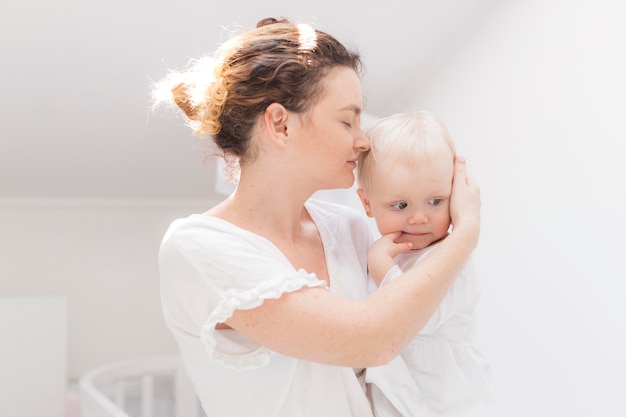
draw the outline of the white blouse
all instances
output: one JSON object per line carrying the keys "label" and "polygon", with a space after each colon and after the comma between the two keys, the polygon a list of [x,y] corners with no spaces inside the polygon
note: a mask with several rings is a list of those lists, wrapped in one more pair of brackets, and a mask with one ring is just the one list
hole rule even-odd
{"label": "white blouse", "polygon": [[[490,365],[476,345],[477,308],[481,293],[474,260],[471,256],[464,268],[453,284],[434,314],[421,331],[403,351],[395,366],[368,368],[367,381],[375,386],[374,392],[380,391],[399,409],[407,410],[404,415],[431,417],[439,416],[472,417],[495,416],[496,410]],[[397,266],[391,269],[380,284],[386,284],[423,259],[434,249],[435,245],[419,251],[413,251],[401,254],[396,257]],[[397,381],[407,376],[407,368],[416,386],[400,391]]]}
{"label": "white blouse", "polygon": [[[302,269],[296,270],[282,252],[267,239],[218,218],[196,214],[173,222],[163,238],[160,253],[161,294],[164,317],[176,340],[188,373],[208,417],[260,417],[264,416],[305,417],[368,417],[373,415],[364,387],[352,368],[325,365],[282,355],[257,344],[235,330],[215,330],[215,324],[228,320],[236,309],[251,309],[260,305],[267,299],[274,299],[303,287],[326,287],[325,282]],[[318,228],[323,244],[330,281],[330,291],[346,298],[359,299],[367,296],[367,273],[366,256],[371,237],[365,218],[349,207],[311,199],[305,205]]]}

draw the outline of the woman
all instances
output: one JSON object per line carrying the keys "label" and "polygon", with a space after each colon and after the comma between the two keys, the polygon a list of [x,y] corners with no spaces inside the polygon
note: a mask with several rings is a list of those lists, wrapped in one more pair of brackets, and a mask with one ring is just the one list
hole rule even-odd
{"label": "woman", "polygon": [[[210,136],[226,159],[238,172],[238,185],[233,194],[207,212],[174,221],[163,238],[160,254],[162,301],[165,319],[176,339],[187,370],[208,416],[372,416],[374,412],[367,396],[363,368],[389,363],[426,323],[479,240],[479,190],[467,177],[462,159],[456,163],[451,212],[455,231],[424,261],[387,286],[367,297],[366,258],[371,239],[365,217],[350,208],[311,199],[312,194],[320,189],[345,188],[353,185],[357,156],[370,147],[359,126],[363,103],[359,78],[360,58],[328,34],[278,18],[261,20],[256,28],[221,45],[214,57],[201,59],[184,71],[171,73],[156,86],[155,92],[168,92],[156,101],[176,103],[197,135]],[[393,251],[409,250],[409,244],[392,244]]]}

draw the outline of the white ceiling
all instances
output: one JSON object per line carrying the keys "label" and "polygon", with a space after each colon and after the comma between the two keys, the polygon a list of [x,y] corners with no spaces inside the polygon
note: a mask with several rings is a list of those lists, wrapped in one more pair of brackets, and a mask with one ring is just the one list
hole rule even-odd
{"label": "white ceiling", "polygon": [[210,52],[238,26],[250,29],[259,18],[280,15],[313,24],[359,50],[365,62],[363,84],[367,113],[381,116],[410,107],[414,93],[445,54],[492,9],[499,0],[390,0],[383,4],[321,0],[309,3],[280,0],[270,2],[246,1],[158,0],[60,1],[26,0],[0,6],[0,33],[2,37],[0,132],[0,199],[59,198],[186,199],[206,198],[213,186],[215,170],[203,163],[197,141],[178,117],[168,113],[150,111],[149,95],[151,80],[160,78],[168,68],[185,65],[189,58]]}

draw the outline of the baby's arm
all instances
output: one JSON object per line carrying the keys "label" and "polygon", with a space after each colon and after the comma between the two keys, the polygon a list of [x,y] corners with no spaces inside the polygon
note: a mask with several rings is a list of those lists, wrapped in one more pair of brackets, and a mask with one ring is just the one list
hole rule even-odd
{"label": "baby's arm", "polygon": [[394,240],[401,234],[398,232],[383,236],[374,242],[370,248],[368,254],[368,272],[378,287],[389,270],[395,266],[394,257],[401,253],[409,251],[411,248],[411,243],[395,243]]}

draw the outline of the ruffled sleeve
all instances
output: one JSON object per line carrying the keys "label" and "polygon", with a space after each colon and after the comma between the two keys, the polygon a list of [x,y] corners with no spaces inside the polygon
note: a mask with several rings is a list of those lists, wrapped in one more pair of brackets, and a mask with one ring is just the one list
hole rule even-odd
{"label": "ruffled sleeve", "polygon": [[296,270],[281,252],[269,240],[219,219],[200,215],[193,215],[188,218],[175,221],[170,227],[163,240],[160,251],[161,293],[166,322],[174,330],[197,336],[201,339],[211,360],[228,368],[249,369],[267,365],[272,352],[235,331],[216,330],[214,325],[227,321],[237,309],[252,309],[262,304],[266,299],[278,299],[282,294],[292,292],[304,287],[325,287],[326,283],[304,270]]}
{"label": "ruffled sleeve", "polygon": [[325,286],[325,282],[318,280],[314,274],[310,274],[301,269],[291,275],[280,275],[273,277],[271,281],[259,283],[256,287],[242,290],[228,290],[224,295],[201,329],[201,338],[212,360],[225,366],[240,369],[248,369],[263,366],[268,362],[271,354],[270,350],[258,345],[249,352],[241,354],[233,354],[221,350],[218,342],[221,338],[218,330],[214,329],[216,324],[224,322],[233,315],[234,311],[239,309],[243,310],[252,309],[259,306],[267,299],[279,299],[282,294],[292,292],[304,287],[314,287]]}

